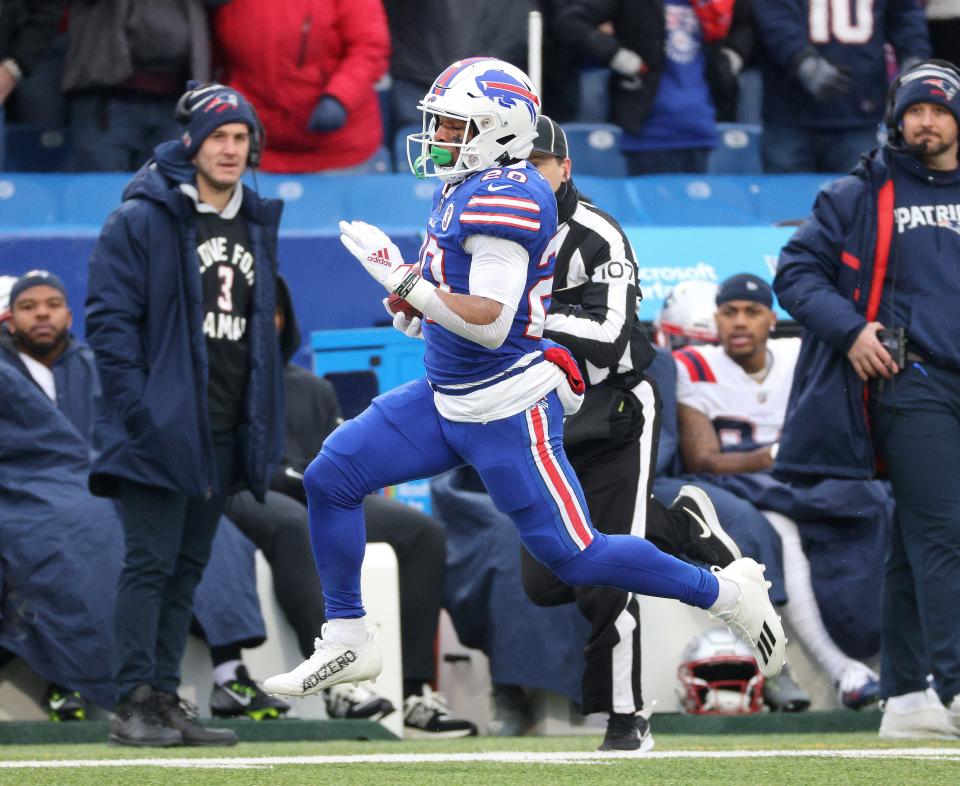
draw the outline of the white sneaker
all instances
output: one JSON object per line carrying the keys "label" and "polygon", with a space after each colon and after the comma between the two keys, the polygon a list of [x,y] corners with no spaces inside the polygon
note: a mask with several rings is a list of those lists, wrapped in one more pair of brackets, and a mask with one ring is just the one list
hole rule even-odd
{"label": "white sneaker", "polygon": [[476,736],[478,732],[476,725],[467,720],[453,717],[450,713],[445,699],[441,693],[433,691],[428,685],[423,685],[422,694],[408,696],[404,702],[404,736],[414,738],[456,738],[468,736]]}
{"label": "white sneaker", "polygon": [[960,736],[960,694],[956,694],[953,698],[950,704],[947,708],[948,719],[953,726],[958,736]]}
{"label": "white sneaker", "polygon": [[740,596],[732,609],[710,612],[710,617],[724,623],[751,648],[762,673],[765,677],[772,677],[779,673],[784,663],[786,639],[781,622],[769,598],[767,590],[772,584],[764,579],[765,566],[757,563],[752,558],[741,558],[722,568],[712,568],[718,576],[735,582],[740,589]]}
{"label": "white sneaker", "polygon": [[895,703],[889,703],[897,697],[892,697],[885,705],[878,736],[882,739],[938,739],[955,740],[960,736],[960,732],[951,721],[948,711],[938,699],[929,699],[925,706],[916,707],[906,710],[898,710]]}
{"label": "white sneaker", "polygon": [[269,694],[286,696],[303,697],[317,693],[333,685],[350,682],[355,683],[366,680],[375,680],[382,670],[382,659],[373,632],[368,633],[367,643],[359,646],[347,645],[333,639],[324,637],[328,627],[325,623],[321,630],[321,637],[315,640],[315,651],[313,655],[290,672],[270,677],[263,682],[263,687]]}
{"label": "white sneaker", "polygon": [[347,683],[336,685],[326,690],[324,695],[328,718],[361,719],[380,720],[395,711],[394,705],[386,698],[378,695],[372,689],[370,683],[351,684]]}

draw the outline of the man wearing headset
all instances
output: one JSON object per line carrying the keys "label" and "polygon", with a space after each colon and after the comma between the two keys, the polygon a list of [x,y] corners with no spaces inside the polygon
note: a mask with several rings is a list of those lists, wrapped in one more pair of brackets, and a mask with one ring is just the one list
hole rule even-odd
{"label": "man wearing headset", "polygon": [[[891,479],[897,510],[886,560],[881,629],[881,693],[887,700],[879,735],[886,738],[955,738],[960,736],[960,624],[952,601],[960,591],[960,491],[955,482],[960,463],[960,326],[953,316],[960,293],[960,170],[957,157],[960,116],[960,73],[953,64],[937,60],[924,62],[903,73],[891,88],[887,108],[888,143],[868,155],[851,175],[829,184],[819,195],[812,214],[782,250],[774,286],[780,303],[805,329],[775,471],[804,476],[871,477],[882,461]],[[933,674],[934,690],[928,690],[927,675]]]}
{"label": "man wearing headset", "polygon": [[160,144],[123,192],[123,203],[107,219],[90,259],[85,335],[95,354],[106,403],[98,423],[101,452],[91,469],[90,488],[95,494],[118,497],[126,544],[115,615],[118,706],[111,726],[110,743],[135,746],[230,745],[237,741],[233,731],[204,729],[177,695],[180,662],[185,647],[194,596],[227,495],[245,485],[261,501],[280,461],[284,423],[282,365],[274,324],[277,240],[281,203],[262,198],[239,183],[244,171],[257,163],[262,143],[262,130],[252,105],[237,91],[224,85],[190,83],[176,114],[185,127],[181,139]]}

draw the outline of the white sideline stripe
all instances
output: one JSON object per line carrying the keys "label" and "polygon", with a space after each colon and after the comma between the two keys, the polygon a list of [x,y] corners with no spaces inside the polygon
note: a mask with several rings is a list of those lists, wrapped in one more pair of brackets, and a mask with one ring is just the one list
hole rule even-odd
{"label": "white sideline stripe", "polygon": [[358,764],[430,764],[474,762],[563,764],[594,763],[616,759],[629,759],[635,761],[677,759],[805,758],[874,759],[916,759],[960,761],[960,747],[943,748],[768,750],[699,751],[654,751],[642,754],[623,751],[601,752],[597,751],[557,752],[492,752],[433,754],[400,754],[252,757],[108,759],[0,761],[0,769],[21,769],[123,767],[135,767],[243,769],[287,765]]}

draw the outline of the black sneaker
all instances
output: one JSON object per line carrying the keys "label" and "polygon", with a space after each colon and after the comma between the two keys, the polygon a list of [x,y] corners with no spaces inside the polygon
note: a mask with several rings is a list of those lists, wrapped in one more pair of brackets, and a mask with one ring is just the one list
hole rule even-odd
{"label": "black sneaker", "polygon": [[786,662],[779,674],[765,679],[762,691],[764,702],[771,711],[794,712],[800,712],[806,710],[810,705],[811,699],[808,693],[794,681]]}
{"label": "black sneaker", "polygon": [[56,722],[86,719],[86,705],[79,692],[69,690],[51,682],[44,698],[44,702],[48,710],[50,720]]}
{"label": "black sneaker", "polygon": [[150,685],[143,684],[137,687],[126,700],[118,705],[110,723],[109,745],[115,745],[139,747],[169,747],[183,744],[183,737],[179,730],[167,727],[161,719],[155,693]]}
{"label": "black sneaker", "polygon": [[427,738],[454,738],[477,735],[477,728],[472,722],[451,717],[444,698],[440,693],[434,691],[427,685],[423,685],[423,695],[410,695],[404,701],[404,736]]}
{"label": "black sneaker", "polygon": [[156,695],[159,709],[159,716],[165,726],[180,733],[184,744],[188,746],[234,746],[238,740],[236,733],[228,729],[207,728],[200,724],[196,706],[178,696],[157,691]]}
{"label": "black sneaker", "polygon": [[598,750],[603,751],[635,751],[639,753],[644,753],[654,749],[654,743],[648,718],[643,714],[630,714],[610,713],[608,720],[607,727],[604,739]]}
{"label": "black sneaker", "polygon": [[289,711],[290,705],[278,698],[267,694],[258,683],[251,678],[245,666],[238,666],[236,678],[222,685],[214,685],[211,695],[210,704],[211,714],[216,717],[248,717],[258,721],[266,719],[278,719]]}
{"label": "black sneaker", "polygon": [[683,540],[682,550],[685,555],[696,561],[709,566],[725,567],[743,556],[737,545],[721,526],[713,504],[708,495],[701,489],[692,485],[683,485],[669,510],[686,512],[690,525],[689,534]]}
{"label": "black sneaker", "polygon": [[369,688],[367,683],[343,683],[330,687],[324,691],[324,696],[328,717],[332,719],[366,719],[378,721],[396,711],[394,705],[386,698],[378,695]]}

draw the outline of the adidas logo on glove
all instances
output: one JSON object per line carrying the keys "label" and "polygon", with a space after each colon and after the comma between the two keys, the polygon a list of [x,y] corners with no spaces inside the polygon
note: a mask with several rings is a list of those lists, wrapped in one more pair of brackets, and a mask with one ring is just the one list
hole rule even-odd
{"label": "adidas logo on glove", "polygon": [[391,265],[387,248],[382,248],[371,254],[367,258],[367,262],[383,265],[389,268]]}

